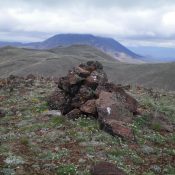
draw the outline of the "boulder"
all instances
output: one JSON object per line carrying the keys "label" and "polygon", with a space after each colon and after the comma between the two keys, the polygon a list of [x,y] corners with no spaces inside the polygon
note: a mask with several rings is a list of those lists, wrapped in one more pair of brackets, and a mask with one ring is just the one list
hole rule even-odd
{"label": "boulder", "polygon": [[92,99],[93,100],[89,100],[80,107],[80,110],[84,113],[94,115],[96,115],[96,100]]}
{"label": "boulder", "polygon": [[127,123],[120,121],[119,121],[112,119],[105,119],[105,120],[101,122],[101,129],[102,129],[107,132],[114,136],[118,136],[125,140],[129,140],[130,141],[134,140],[134,137],[132,129],[126,126],[127,124]]}
{"label": "boulder", "polygon": [[80,117],[81,113],[82,112],[78,109],[73,109],[73,110],[66,114],[66,116],[70,119],[76,119]]}
{"label": "boulder", "polygon": [[106,119],[113,119],[123,121],[128,121],[133,118],[131,117],[133,116],[131,112],[123,104],[121,100],[116,97],[116,93],[107,92],[105,91],[101,91],[101,92],[98,99],[96,100],[96,104],[98,115],[98,117],[100,121],[104,121]]}
{"label": "boulder", "polygon": [[116,167],[117,166],[111,163],[105,162],[101,162],[99,163],[95,164],[97,165],[92,166],[90,173],[93,175],[125,175],[127,174],[123,172],[123,171]]}
{"label": "boulder", "polygon": [[138,104],[137,100],[135,99],[127,93],[124,90],[122,86],[118,86],[112,83],[107,83],[109,82],[101,84],[97,87],[97,88],[95,92],[95,93],[98,98],[101,92],[102,91],[115,93],[117,95],[115,95],[119,100],[120,101],[122,102],[125,107],[129,109],[132,113],[136,113],[137,112]]}
{"label": "boulder", "polygon": [[70,104],[70,100],[69,96],[66,96],[64,92],[65,91],[63,91],[59,89],[55,90],[48,98],[47,101],[48,105],[51,110],[60,110],[62,114],[65,114],[71,111],[72,109],[72,108]]}

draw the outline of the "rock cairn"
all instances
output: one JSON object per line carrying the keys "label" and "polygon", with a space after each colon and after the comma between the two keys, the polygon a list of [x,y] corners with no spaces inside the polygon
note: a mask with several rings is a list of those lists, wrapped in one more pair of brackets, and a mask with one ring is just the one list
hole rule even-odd
{"label": "rock cairn", "polygon": [[133,134],[132,129],[128,127],[128,124],[132,122],[133,115],[137,114],[137,109],[138,103],[135,99],[125,92],[124,88],[120,85],[116,85],[108,82],[107,74],[104,72],[102,64],[97,61],[89,61],[85,64],[81,64],[68,72],[67,76],[59,78],[57,82],[57,88],[48,98],[48,104],[51,110],[60,110],[62,114],[69,118],[74,119],[82,116],[83,115],[92,116],[96,118],[100,123],[101,128],[113,135],[116,135],[128,140],[133,140]]}

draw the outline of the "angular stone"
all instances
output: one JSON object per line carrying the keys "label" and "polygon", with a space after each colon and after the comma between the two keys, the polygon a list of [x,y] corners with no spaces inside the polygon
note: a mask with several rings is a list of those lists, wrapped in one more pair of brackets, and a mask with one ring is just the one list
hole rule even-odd
{"label": "angular stone", "polygon": [[89,100],[84,104],[80,107],[80,110],[85,113],[95,115],[97,111],[96,110],[96,100],[92,99],[94,100]]}
{"label": "angular stone", "polygon": [[68,77],[69,83],[70,85],[74,85],[79,83],[83,80],[85,80],[83,78],[79,76],[75,73],[74,72],[70,72],[67,77]]}
{"label": "angular stone", "polygon": [[96,100],[96,104],[98,115],[99,120],[102,121],[109,118],[117,120],[130,122],[132,119],[132,114],[122,103],[116,96],[115,93],[108,92],[102,91],[101,92],[98,99]]}
{"label": "angular stone", "polygon": [[47,102],[50,109],[55,110],[60,110],[62,114],[65,114],[72,110],[70,103],[70,101],[69,96],[66,96],[64,92],[64,91],[58,89],[56,90],[48,97]]}
{"label": "angular stone", "polygon": [[66,93],[73,94],[77,93],[78,90],[80,85],[79,85],[84,79],[73,72],[71,72],[65,77],[61,77],[57,83],[58,84],[58,88],[59,88],[65,91]]}
{"label": "angular stone", "polygon": [[90,172],[91,172],[92,175],[126,175],[126,173],[125,173],[114,165],[114,164],[106,162],[102,162],[98,163],[92,167]]}
{"label": "angular stone", "polygon": [[102,70],[103,68],[102,64],[100,62],[96,61],[89,61],[85,64],[81,64],[78,66],[86,70],[91,72],[95,70]]}
{"label": "angular stone", "polygon": [[92,89],[88,87],[84,86],[80,86],[82,87],[78,90],[80,91],[74,96],[76,97],[73,97],[71,103],[72,107],[76,108],[80,108],[80,106],[84,104],[87,100],[94,98],[95,95]]}
{"label": "angular stone", "polygon": [[90,76],[87,77],[85,81],[85,85],[86,85],[94,89],[95,90],[99,84],[102,84],[108,81],[106,73],[102,70],[97,70],[93,71],[90,75]]}
{"label": "angular stone", "polygon": [[101,129],[102,129],[114,136],[118,136],[124,139],[124,140],[128,140],[130,141],[134,140],[134,137],[133,132],[131,128],[127,127],[125,122],[119,121],[112,119],[105,119],[101,124]]}
{"label": "angular stone", "polygon": [[81,77],[85,78],[90,75],[90,72],[84,69],[79,66],[77,67],[76,67],[74,71],[76,72],[74,73],[76,73]]}
{"label": "angular stone", "polygon": [[82,112],[78,109],[74,109],[67,114],[65,115],[70,119],[75,119],[80,117],[81,113]]}
{"label": "angular stone", "polygon": [[117,98],[122,102],[125,107],[129,109],[132,113],[137,113],[138,103],[136,99],[135,99],[127,93],[124,90],[122,86],[118,86],[112,83],[104,83],[100,85],[99,85],[96,90],[95,93],[98,98],[99,96],[101,91],[103,91],[115,93]]}

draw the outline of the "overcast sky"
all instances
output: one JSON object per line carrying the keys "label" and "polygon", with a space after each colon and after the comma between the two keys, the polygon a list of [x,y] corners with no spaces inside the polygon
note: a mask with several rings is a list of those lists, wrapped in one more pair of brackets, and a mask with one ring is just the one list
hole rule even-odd
{"label": "overcast sky", "polygon": [[0,40],[29,42],[32,41],[41,41],[55,34],[64,33],[89,33],[101,36],[112,37],[126,45],[156,45],[170,47],[175,47],[175,0],[0,0]]}

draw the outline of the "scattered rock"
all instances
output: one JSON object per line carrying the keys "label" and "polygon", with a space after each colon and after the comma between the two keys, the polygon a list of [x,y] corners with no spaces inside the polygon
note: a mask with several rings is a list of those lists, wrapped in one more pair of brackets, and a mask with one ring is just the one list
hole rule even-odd
{"label": "scattered rock", "polygon": [[0,108],[0,118],[3,117],[5,117],[6,113],[4,109]]}
{"label": "scattered rock", "polygon": [[85,146],[83,147],[91,146],[95,147],[100,146],[102,146],[106,144],[102,142],[93,141],[89,141],[91,142],[82,142],[78,144],[81,146]]}
{"label": "scattered rock", "polygon": [[143,153],[148,155],[151,154],[155,153],[155,150],[153,148],[146,145],[142,146],[141,150]]}
{"label": "scattered rock", "polygon": [[156,173],[159,173],[160,175],[161,171],[161,167],[157,165],[151,165],[150,169]]}
{"label": "scattered rock", "polygon": [[91,174],[94,175],[126,175],[123,171],[116,167],[114,164],[106,162],[102,162],[98,163],[91,168]]}
{"label": "scattered rock", "polygon": [[53,117],[51,116],[61,116],[61,112],[58,110],[50,110],[45,112],[42,114],[45,116]]}

